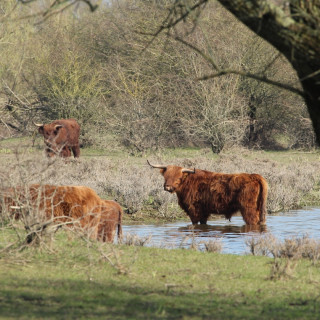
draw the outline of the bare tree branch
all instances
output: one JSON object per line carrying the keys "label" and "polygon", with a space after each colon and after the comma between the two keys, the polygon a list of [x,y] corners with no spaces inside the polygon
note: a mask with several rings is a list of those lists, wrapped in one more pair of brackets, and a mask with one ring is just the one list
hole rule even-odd
{"label": "bare tree branch", "polygon": [[229,74],[233,74],[253,79],[262,82],[281,88],[304,97],[304,91],[302,91],[284,83],[277,82],[262,76],[257,75],[242,71],[236,70],[232,70],[224,69],[219,72],[196,79],[199,80],[206,80],[216,78],[220,76],[226,75]]}
{"label": "bare tree branch", "polygon": [[[60,13],[77,4],[83,3],[87,5],[92,13],[93,12],[99,7],[99,4],[94,4],[94,0],[54,0],[46,7],[42,10],[34,14],[25,16],[24,15],[23,19],[39,16],[42,16],[43,18],[39,23],[43,22],[44,21],[50,17],[59,13]],[[38,0],[16,0],[23,5],[29,5],[30,3],[40,1]],[[99,3],[102,1],[100,0],[97,2]]]}
{"label": "bare tree branch", "polygon": [[[248,74],[235,70],[220,70],[215,63],[212,63],[212,58],[207,55],[195,46],[176,36],[175,39],[186,45],[198,53],[209,62],[218,72],[210,76],[203,77],[202,80],[230,73],[241,75],[271,84],[298,94],[305,98],[306,102],[318,143],[320,142],[320,27],[320,4],[319,0],[289,0],[289,8],[275,3],[270,0],[218,0],[223,6],[259,36],[267,41],[286,57],[298,74],[303,91],[299,90],[292,86],[273,81],[259,75]],[[153,36],[156,36],[165,29],[173,29],[179,22],[184,21],[191,14],[192,10],[186,10],[179,15],[177,7],[182,6],[181,1],[176,1],[170,11],[168,16]],[[206,4],[210,0],[197,0],[192,8],[200,8]],[[176,14],[176,18],[172,19],[172,13]]]}

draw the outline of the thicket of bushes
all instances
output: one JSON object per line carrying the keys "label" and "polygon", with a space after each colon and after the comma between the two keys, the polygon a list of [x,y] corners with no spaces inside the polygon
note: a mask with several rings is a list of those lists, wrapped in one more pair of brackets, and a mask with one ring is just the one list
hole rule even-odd
{"label": "thicket of bushes", "polygon": [[[93,188],[101,198],[114,199],[120,203],[126,213],[134,215],[136,219],[151,217],[169,220],[187,216],[177,204],[177,197],[163,190],[163,178],[158,169],[151,169],[144,158],[133,157],[113,159],[106,157],[83,158],[79,160],[66,163],[59,158],[49,161],[38,154],[26,154],[16,159],[11,155],[10,160],[0,161],[0,172],[1,188],[29,185],[33,183],[68,185],[82,185]],[[314,204],[305,202],[305,196],[317,187],[320,175],[317,161],[307,161],[306,158],[296,159],[290,163],[268,160],[263,157],[259,159],[247,159],[242,153],[234,152],[233,154],[223,153],[215,160],[205,154],[196,158],[175,158],[166,163],[153,157],[149,159],[155,163],[160,162],[164,164],[174,164],[190,168],[194,167],[212,171],[230,173],[239,172],[258,173],[265,177],[269,185],[269,190],[267,206],[269,213],[277,212]],[[320,202],[317,197],[315,205]]]}
{"label": "thicket of bushes", "polygon": [[[215,152],[237,145],[268,148],[314,147],[314,137],[305,106],[301,99],[287,92],[253,80],[231,75],[205,81],[197,81],[199,77],[210,74],[211,70],[198,54],[164,34],[154,38],[145,34],[154,33],[167,13],[166,1],[117,1],[102,5],[94,14],[74,8],[37,24],[32,16],[36,9],[37,3],[12,9],[17,3],[13,0],[1,4],[0,60],[0,115],[2,126],[0,133],[3,137],[17,133],[24,134],[33,132],[32,121],[41,122],[70,117],[78,119],[82,127],[82,140],[84,145],[102,146],[108,143],[108,138],[99,138],[108,135],[116,138],[119,143],[128,147],[135,153],[166,146],[208,146]],[[273,79],[294,83],[298,80],[283,57],[277,55],[275,50],[240,24],[227,12],[216,3],[211,3],[197,20],[197,28],[193,30],[194,24],[191,17],[183,26],[175,29],[176,34],[184,34],[190,42],[212,54],[218,66],[226,68],[241,68],[250,72],[264,74]]]}

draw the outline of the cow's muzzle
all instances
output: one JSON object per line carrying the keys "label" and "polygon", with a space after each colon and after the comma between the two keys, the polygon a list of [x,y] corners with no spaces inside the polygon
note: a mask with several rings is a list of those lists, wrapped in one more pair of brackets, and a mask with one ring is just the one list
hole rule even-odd
{"label": "cow's muzzle", "polygon": [[172,193],[174,192],[174,188],[172,186],[164,185],[164,190],[169,192]]}

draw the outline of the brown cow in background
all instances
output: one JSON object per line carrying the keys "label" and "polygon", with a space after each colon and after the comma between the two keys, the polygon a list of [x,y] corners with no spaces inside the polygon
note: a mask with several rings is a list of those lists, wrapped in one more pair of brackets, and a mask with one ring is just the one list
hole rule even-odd
{"label": "brown cow in background", "polygon": [[48,124],[35,124],[38,128],[39,133],[43,135],[46,146],[46,153],[49,158],[55,155],[58,155],[65,158],[71,156],[71,149],[75,158],[79,157],[80,153],[79,139],[80,131],[80,127],[75,119],[63,119],[59,120],[56,120]]}
{"label": "brown cow in background", "polygon": [[[119,240],[122,235],[122,209],[116,202],[103,200],[90,188],[82,186],[59,186],[34,184],[26,188],[19,187],[14,189],[12,188],[1,192],[0,197],[2,196],[2,203],[10,213],[14,214],[16,219],[22,218],[26,219],[33,215],[34,220],[41,220],[39,222],[46,223],[51,221],[56,224],[65,224],[69,226],[78,226],[87,232],[92,239],[97,239],[103,241],[113,242],[117,228]],[[1,201],[0,203],[0,213],[1,211]]]}
{"label": "brown cow in background", "polygon": [[210,214],[223,214],[225,218],[230,220],[232,216],[239,210],[242,215],[243,219],[247,225],[261,225],[265,224],[266,216],[266,206],[268,187],[266,180],[261,175],[244,173],[236,174],[227,174],[211,172],[197,169],[186,169],[178,166],[170,165],[166,166],[158,165],[151,165],[148,160],[148,164],[154,168],[159,168],[161,173],[165,178],[164,189],[169,192],[177,194],[179,206],[187,213],[194,225],[200,222],[200,224],[206,224]]}

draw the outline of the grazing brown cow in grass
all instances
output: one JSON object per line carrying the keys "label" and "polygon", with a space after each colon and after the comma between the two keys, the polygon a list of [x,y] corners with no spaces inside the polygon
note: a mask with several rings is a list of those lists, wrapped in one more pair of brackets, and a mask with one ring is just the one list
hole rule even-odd
{"label": "grazing brown cow in grass", "polygon": [[154,168],[159,168],[165,180],[164,189],[169,192],[177,194],[179,205],[187,214],[190,218],[193,224],[206,224],[210,214],[220,214],[224,215],[226,219],[231,219],[232,215],[239,211],[242,215],[243,219],[247,225],[260,225],[265,224],[266,216],[266,206],[268,187],[266,180],[261,175],[244,173],[236,174],[227,174],[211,172],[197,169],[186,169],[178,166],[170,165],[166,166],[158,165],[151,165],[148,160],[148,164]]}
{"label": "grazing brown cow in grass", "polygon": [[65,158],[71,156],[71,150],[72,150],[74,157],[79,157],[80,153],[79,139],[80,131],[80,127],[75,119],[63,119],[59,120],[55,120],[49,124],[35,124],[38,128],[39,133],[44,136],[44,141],[46,145],[46,153],[49,158],[55,155],[58,155]]}
{"label": "grazing brown cow in grass", "polygon": [[113,242],[116,231],[118,228],[118,240],[122,235],[122,210],[119,204],[113,201],[102,200],[92,189],[82,186],[59,186],[34,184],[25,189],[21,188],[12,189],[2,192],[2,204],[5,205],[8,211],[14,214],[16,219],[22,218],[22,216],[27,216],[31,211],[39,220],[52,221],[56,224],[65,224],[69,226],[78,226],[85,230],[89,234],[92,239],[97,239],[103,241]]}

